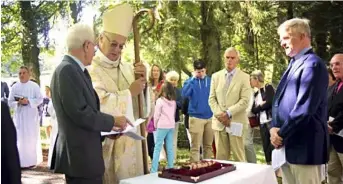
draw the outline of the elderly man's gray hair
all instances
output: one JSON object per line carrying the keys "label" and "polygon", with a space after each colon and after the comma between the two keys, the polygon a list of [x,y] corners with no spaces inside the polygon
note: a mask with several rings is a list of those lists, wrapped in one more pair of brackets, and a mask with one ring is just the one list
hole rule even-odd
{"label": "elderly man's gray hair", "polygon": [[169,71],[166,75],[166,80],[169,82],[171,82],[172,79],[179,80],[180,75],[175,71]]}
{"label": "elderly man's gray hair", "polygon": [[68,50],[82,48],[84,43],[87,41],[94,42],[95,38],[94,32],[91,26],[81,23],[76,23],[68,29],[67,37],[66,42],[67,48]]}
{"label": "elderly man's gray hair", "polygon": [[278,33],[280,36],[280,32],[283,31],[289,31],[293,33],[304,34],[309,37],[311,36],[310,28],[309,23],[310,22],[308,19],[294,18],[289,20],[288,20],[281,24],[278,28]]}
{"label": "elderly man's gray hair", "polygon": [[228,52],[232,51],[236,52],[238,59],[240,59],[240,52],[234,47],[230,47],[226,49],[224,53],[224,58],[225,56],[225,54]]}
{"label": "elderly man's gray hair", "polygon": [[259,70],[256,70],[251,73],[251,77],[257,80],[262,83],[264,82],[264,77],[263,73]]}

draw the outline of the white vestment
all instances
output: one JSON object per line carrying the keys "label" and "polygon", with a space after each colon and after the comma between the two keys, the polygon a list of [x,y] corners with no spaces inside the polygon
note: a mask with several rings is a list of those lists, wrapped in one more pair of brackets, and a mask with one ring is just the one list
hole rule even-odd
{"label": "white vestment", "polygon": [[[115,62],[107,62],[106,60],[102,60],[101,57],[105,57],[99,50],[93,60],[93,64],[87,68],[91,76],[93,85],[100,99],[100,108],[102,112],[109,114],[113,116],[124,115],[132,122],[139,118],[139,114],[138,97],[132,97],[129,89],[131,84],[134,82],[135,78],[132,64],[122,61],[116,64]],[[103,145],[103,155],[105,166],[105,171],[103,179],[103,184],[118,184],[120,180],[139,176],[144,174],[143,169],[142,142],[133,139],[127,136],[122,136],[115,140],[107,138],[105,138]],[[145,95],[142,95],[143,109],[144,114],[148,114],[151,107],[151,101],[149,89]],[[141,136],[140,127],[137,127],[135,132]]]}
{"label": "white vestment", "polygon": [[[38,107],[43,101],[43,96],[41,95],[40,88],[37,84],[31,81],[24,83],[18,82],[13,86],[10,92],[9,99],[9,106],[14,109],[14,113],[13,120],[16,128],[17,134],[17,143],[19,154],[21,167],[27,167],[37,165],[43,161],[42,151],[40,137],[40,128],[38,114]],[[24,106],[18,104],[14,97],[24,97],[29,100],[29,104]]]}
{"label": "white vestment", "polygon": [[51,165],[51,163],[53,151],[55,144],[58,132],[58,126],[56,114],[51,100],[50,99],[48,106],[47,111],[49,114],[51,118],[51,123],[52,129],[50,137],[50,142],[48,156],[48,162],[47,164],[49,168]]}

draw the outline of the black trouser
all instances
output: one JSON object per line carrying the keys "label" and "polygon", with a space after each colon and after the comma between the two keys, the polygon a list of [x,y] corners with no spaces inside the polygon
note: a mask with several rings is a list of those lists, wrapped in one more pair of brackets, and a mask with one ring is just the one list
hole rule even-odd
{"label": "black trouser", "polygon": [[269,131],[270,129],[270,122],[263,124],[260,125],[260,131],[263,147],[263,148],[265,155],[265,159],[267,163],[269,163],[271,162],[271,158],[272,152],[274,148],[272,144],[271,143],[270,138],[271,136]]}
{"label": "black trouser", "polygon": [[155,145],[154,141],[154,137],[153,133],[148,133],[147,138],[148,153],[150,158],[151,158],[152,161],[153,158],[154,149]]}
{"label": "black trouser", "polygon": [[66,184],[102,184],[102,176],[93,178],[85,178],[77,177],[73,177],[66,175],[65,174]]}

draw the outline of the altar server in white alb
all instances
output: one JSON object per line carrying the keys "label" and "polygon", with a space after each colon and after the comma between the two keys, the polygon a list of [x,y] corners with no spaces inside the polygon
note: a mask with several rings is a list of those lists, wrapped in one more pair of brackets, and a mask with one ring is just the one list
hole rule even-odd
{"label": "altar server in white alb", "polygon": [[19,77],[20,81],[13,85],[12,89],[10,93],[8,102],[10,107],[14,109],[14,113],[13,120],[16,128],[17,134],[17,143],[19,154],[20,160],[20,164],[22,168],[28,168],[37,165],[43,161],[42,152],[40,140],[40,127],[38,119],[38,111],[37,106],[43,102],[43,97],[40,91],[40,88],[38,84],[29,80],[30,78],[30,73],[28,67],[22,66],[19,71]]}

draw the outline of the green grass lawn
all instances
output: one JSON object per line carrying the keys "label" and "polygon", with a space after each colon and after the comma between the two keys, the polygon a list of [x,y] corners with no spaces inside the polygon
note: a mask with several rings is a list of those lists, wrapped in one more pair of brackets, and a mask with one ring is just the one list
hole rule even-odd
{"label": "green grass lawn", "polygon": [[47,136],[46,129],[46,127],[40,127],[40,132],[42,147],[43,151],[45,149],[49,149],[50,140]]}

